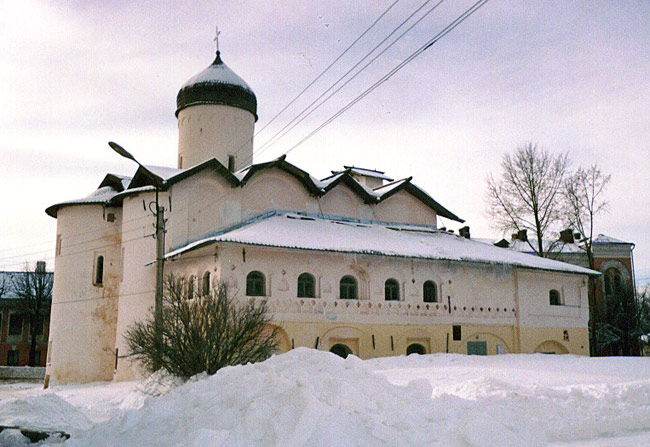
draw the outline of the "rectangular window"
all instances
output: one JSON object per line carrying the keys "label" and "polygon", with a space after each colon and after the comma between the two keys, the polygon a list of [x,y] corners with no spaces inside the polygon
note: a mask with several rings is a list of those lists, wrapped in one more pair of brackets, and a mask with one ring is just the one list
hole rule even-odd
{"label": "rectangular window", "polygon": [[61,255],[61,250],[62,238],[61,234],[57,234],[56,238],[56,242],[55,255],[57,256]]}
{"label": "rectangular window", "polygon": [[9,350],[7,353],[7,363],[6,361],[7,366],[18,366],[19,364],[19,351],[17,350]]}
{"label": "rectangular window", "polygon": [[9,317],[9,321],[8,334],[10,336],[17,336],[22,335],[23,325],[23,320],[22,315],[16,313],[12,313]]}
{"label": "rectangular window", "polygon": [[461,326],[459,325],[455,325],[452,327],[453,333],[453,340],[456,341],[460,341],[462,338]]}
{"label": "rectangular window", "polygon": [[96,257],[94,269],[94,279],[93,284],[99,286],[103,285],[104,256],[100,255]]}

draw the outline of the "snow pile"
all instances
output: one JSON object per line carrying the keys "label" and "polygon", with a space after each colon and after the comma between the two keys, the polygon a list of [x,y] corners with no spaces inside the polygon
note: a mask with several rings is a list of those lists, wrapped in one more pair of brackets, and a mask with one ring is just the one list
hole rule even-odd
{"label": "snow pile", "polygon": [[75,407],[60,397],[53,394],[43,394],[27,398],[15,398],[4,400],[0,406],[0,425],[11,426],[23,426],[38,429],[71,432],[89,429],[92,425],[91,420]]}
{"label": "snow pile", "polygon": [[[225,368],[212,377],[200,376],[184,384],[158,373],[144,382],[74,385],[43,389],[0,386],[0,425],[16,425],[63,430],[73,435],[63,446],[162,446],[234,446],[323,447],[332,446],[447,446],[505,447],[512,446],[601,447],[650,445],[650,361],[646,358],[591,358],[574,356],[506,355],[485,357],[448,354],[383,358],[363,361],[351,355],[346,361],[326,352],[299,348],[257,364]],[[25,445],[21,434],[4,431],[0,437],[2,447]],[[41,445],[61,446],[60,440],[49,440]]]}
{"label": "snow pile", "polygon": [[426,380],[418,380],[405,387],[391,385],[384,377],[377,375],[360,360],[352,356],[345,360],[328,353],[304,349],[297,349],[259,364],[225,368],[214,376],[184,385],[163,396],[147,400],[141,410],[132,410],[119,417],[67,442],[65,446],[161,446],[347,446],[353,445],[392,446],[435,445],[438,435],[431,421],[438,418],[436,408],[430,400],[431,388]]}

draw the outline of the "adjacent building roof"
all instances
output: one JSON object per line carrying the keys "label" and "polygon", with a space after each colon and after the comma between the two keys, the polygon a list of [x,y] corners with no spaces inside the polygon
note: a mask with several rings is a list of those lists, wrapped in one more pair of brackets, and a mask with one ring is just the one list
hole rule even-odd
{"label": "adjacent building roof", "polygon": [[284,213],[271,212],[243,224],[191,243],[177,249],[167,254],[168,259],[213,243],[228,242],[252,245],[295,249],[364,254],[440,260],[473,262],[579,274],[596,275],[600,273],[581,267],[498,247],[438,230],[431,227],[399,224],[368,222],[290,212]]}
{"label": "adjacent building roof", "polygon": [[[14,288],[14,278],[27,274],[23,271],[0,271],[0,299],[15,299],[19,298],[18,294]],[[51,272],[46,272],[50,277],[54,274]]]}
{"label": "adjacent building roof", "polygon": [[[548,239],[543,239],[543,248],[545,252],[569,254],[570,253],[585,253],[584,242],[576,240],[575,242],[571,243],[564,242],[558,239],[554,240]],[[477,239],[483,242],[501,246],[522,252],[531,253],[536,251],[530,247],[537,247],[537,238],[529,238],[528,242],[515,239],[510,240],[504,239],[484,239]],[[603,244],[635,245],[633,243],[620,240],[603,234],[600,234],[592,240],[592,244],[596,245]]]}

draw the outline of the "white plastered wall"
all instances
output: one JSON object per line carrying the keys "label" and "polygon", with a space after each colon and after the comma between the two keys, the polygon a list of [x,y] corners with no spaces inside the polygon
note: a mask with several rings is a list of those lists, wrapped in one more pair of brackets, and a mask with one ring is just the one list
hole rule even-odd
{"label": "white plastered wall", "polygon": [[[152,191],[125,197],[123,203],[123,234],[122,238],[123,262],[123,272],[117,324],[117,333],[116,346],[121,357],[129,351],[123,336],[128,328],[136,321],[142,320],[147,317],[154,304],[155,291],[156,259],[156,239],[152,236],[155,232],[155,218],[149,209],[149,203],[155,200],[155,195]],[[116,380],[133,380],[139,377],[139,370],[126,358],[120,357],[115,376]],[[166,206],[168,202],[167,194],[163,193],[160,197],[160,203]]]}
{"label": "white plastered wall", "polygon": [[178,160],[178,167],[185,169],[190,168],[215,156],[224,166],[228,166],[228,156],[232,154],[235,158],[235,171],[252,164],[253,140],[255,118],[252,113],[239,108],[222,105],[194,105],[180,111],[178,117],[179,141]]}
{"label": "white plastered wall", "polygon": [[[50,324],[48,356],[46,371],[53,383],[87,382],[112,379],[115,356],[115,343],[118,299],[121,270],[121,210],[117,208],[105,208],[101,205],[76,205],[60,208],[57,215],[57,233],[60,237],[60,249],[55,258],[53,298]],[[97,256],[103,256],[103,277],[100,285],[96,281]],[[109,213],[115,219],[110,222]]]}

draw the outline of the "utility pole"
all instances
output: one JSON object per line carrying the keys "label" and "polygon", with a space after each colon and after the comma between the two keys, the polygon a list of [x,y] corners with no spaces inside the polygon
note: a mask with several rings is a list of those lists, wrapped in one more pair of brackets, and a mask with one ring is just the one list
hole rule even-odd
{"label": "utility pole", "polygon": [[[166,183],[164,179],[144,166],[131,154],[118,144],[113,142],[108,142],[109,146],[120,155],[133,161],[138,164],[143,171],[149,178],[153,182],[155,190],[155,213],[156,223],[155,227],[156,249],[156,278],[154,304],[154,319],[156,335],[156,339],[159,344],[162,340],[161,328],[162,320],[162,304],[164,273],[165,228],[164,209],[159,202],[159,192],[164,189]],[[157,364],[153,367],[157,370]]]}
{"label": "utility pole", "polygon": [[161,334],[160,334],[162,318],[162,303],[164,272],[165,228],[164,213],[164,208],[159,203],[159,189],[156,184],[156,201],[155,205],[156,209],[156,231],[155,235],[156,239],[156,285],[155,292],[154,315],[154,320],[156,324],[157,339],[160,341]]}

